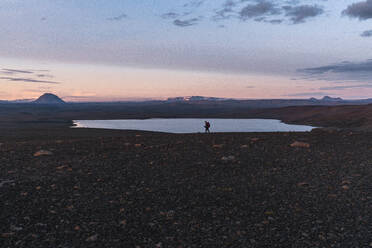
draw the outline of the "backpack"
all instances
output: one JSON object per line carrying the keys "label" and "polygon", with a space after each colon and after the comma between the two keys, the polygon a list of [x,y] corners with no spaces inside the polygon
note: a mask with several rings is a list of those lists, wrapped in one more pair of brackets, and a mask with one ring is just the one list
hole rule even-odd
{"label": "backpack", "polygon": [[210,123],[208,122],[206,122],[206,127],[209,128],[210,127]]}

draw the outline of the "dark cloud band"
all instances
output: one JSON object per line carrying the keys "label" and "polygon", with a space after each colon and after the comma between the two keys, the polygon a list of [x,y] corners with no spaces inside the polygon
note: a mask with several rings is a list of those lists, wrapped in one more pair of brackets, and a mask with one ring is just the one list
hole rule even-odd
{"label": "dark cloud band", "polygon": [[26,74],[30,74],[34,73],[33,71],[25,70],[9,69],[3,68],[5,69],[1,69],[0,72],[0,74],[19,74],[17,73]]}
{"label": "dark cloud band", "polygon": [[285,16],[290,17],[291,22],[295,24],[303,23],[304,22],[309,18],[315,17],[320,15],[324,13],[324,11],[322,7],[316,5],[310,6],[312,5],[303,5],[299,6],[294,6],[296,7],[286,6],[282,8],[284,8],[286,12]]}
{"label": "dark cloud band", "polygon": [[349,5],[342,13],[342,14],[348,16],[352,18],[356,18],[360,20],[366,20],[372,18],[372,0],[368,0],[359,2]]}
{"label": "dark cloud band", "polygon": [[345,90],[357,88],[372,88],[372,85],[366,84],[359,84],[357,85],[348,85],[336,86],[324,87],[318,88],[321,90]]}
{"label": "dark cloud band", "polygon": [[0,79],[9,81],[14,82],[20,82],[33,83],[37,83],[54,84],[60,84],[60,82],[49,81],[41,80],[26,78],[22,78],[6,77],[0,77]]}
{"label": "dark cloud band", "polygon": [[367,60],[363,62],[351,62],[345,61],[340,63],[329,65],[311,68],[299,69],[298,72],[302,74],[304,79],[310,79],[332,81],[338,81],[365,82],[372,83],[372,60]]}
{"label": "dark cloud band", "polygon": [[372,30],[366,30],[368,31],[364,31],[361,35],[361,37],[372,37]]}
{"label": "dark cloud band", "polygon": [[107,20],[112,21],[120,21],[127,18],[128,16],[126,14],[122,14],[120,15],[108,18],[107,19]]}
{"label": "dark cloud band", "polygon": [[[305,23],[309,19],[322,15],[324,12],[324,7],[317,5],[300,5],[300,1],[270,0],[225,0],[225,2],[219,7],[211,9],[213,15],[203,14],[204,19],[208,19],[217,22],[230,19],[237,19],[241,21],[245,21],[252,20],[258,22],[264,22],[274,24],[290,23],[295,24]],[[186,4],[182,7],[187,8],[187,11],[183,10],[173,11],[165,13],[160,16],[164,19],[173,19],[173,24],[182,27],[192,26],[198,24],[201,18],[195,18],[195,12],[205,1],[193,1],[188,4]],[[186,18],[184,20],[180,19],[180,17]],[[188,8],[193,5],[192,9]]]}
{"label": "dark cloud band", "polygon": [[190,18],[192,19],[181,20],[177,19],[173,21],[174,25],[181,27],[185,27],[192,26],[198,24],[198,22],[201,20],[198,18]]}

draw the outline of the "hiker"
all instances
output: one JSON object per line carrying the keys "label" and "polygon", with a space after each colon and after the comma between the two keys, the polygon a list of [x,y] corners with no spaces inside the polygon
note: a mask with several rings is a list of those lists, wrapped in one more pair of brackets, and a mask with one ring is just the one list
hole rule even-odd
{"label": "hiker", "polygon": [[205,127],[204,125],[205,129],[205,133],[210,133],[209,127],[210,129],[210,123],[207,121],[205,121]]}

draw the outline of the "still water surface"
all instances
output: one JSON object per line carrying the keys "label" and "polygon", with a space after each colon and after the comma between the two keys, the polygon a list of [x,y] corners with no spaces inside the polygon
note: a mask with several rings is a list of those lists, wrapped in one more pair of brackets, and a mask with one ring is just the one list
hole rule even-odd
{"label": "still water surface", "polygon": [[208,120],[211,124],[210,132],[215,132],[303,132],[310,131],[316,127],[301,125],[291,125],[283,123],[279,120],[267,119],[211,119],[190,118],[186,119],[157,119],[135,120],[75,120],[74,123],[76,128],[94,128],[109,129],[132,130],[154,131],[158,132],[177,133],[193,133],[204,132],[204,120]]}

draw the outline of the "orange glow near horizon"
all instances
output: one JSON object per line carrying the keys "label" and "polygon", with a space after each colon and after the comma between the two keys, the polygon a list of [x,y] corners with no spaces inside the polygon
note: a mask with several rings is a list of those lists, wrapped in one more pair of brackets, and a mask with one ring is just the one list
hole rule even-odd
{"label": "orange glow near horizon", "polygon": [[[198,95],[202,96],[249,99],[296,98],[307,98],[311,96],[293,97],[299,92],[318,92],[315,88],[324,86],[324,82],[304,82],[294,81],[284,76],[224,73],[157,69],[143,69],[117,66],[97,65],[67,64],[8,60],[5,62],[0,60],[4,67],[18,69],[38,69],[49,70],[53,76],[53,80],[61,84],[53,84],[25,82],[15,82],[1,81],[0,99],[7,100],[36,98],[46,92],[54,93],[67,101],[111,101],[130,100],[163,99],[170,97]],[[366,92],[356,88],[347,92],[349,99]],[[343,97],[342,92],[336,92],[330,96],[339,96]]]}

